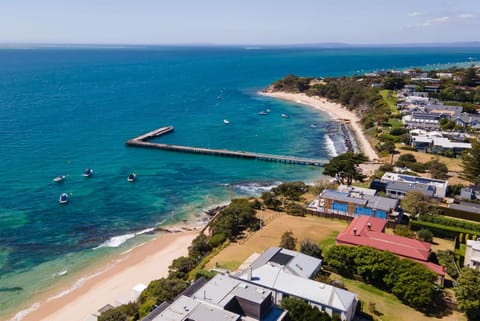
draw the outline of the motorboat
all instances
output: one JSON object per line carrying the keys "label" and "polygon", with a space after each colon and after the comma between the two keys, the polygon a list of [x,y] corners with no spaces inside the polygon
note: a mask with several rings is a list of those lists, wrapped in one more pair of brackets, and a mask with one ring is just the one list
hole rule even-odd
{"label": "motorboat", "polygon": [[66,176],[64,175],[60,176],[58,176],[53,179],[53,181],[58,183],[63,181],[64,179],[65,181]]}
{"label": "motorboat", "polygon": [[66,193],[62,193],[59,198],[59,203],[64,204],[66,204],[68,201],[68,195]]}
{"label": "motorboat", "polygon": [[89,168],[87,168],[82,175],[85,177],[91,177],[93,173],[93,170]]}
{"label": "motorboat", "polygon": [[263,111],[261,111],[257,114],[260,115],[267,115],[267,112]]}
{"label": "motorboat", "polygon": [[224,124],[228,125],[226,124],[230,124],[230,121],[225,119],[223,120]]}
{"label": "motorboat", "polygon": [[281,114],[281,117],[284,118],[288,118],[290,117],[286,114]]}
{"label": "motorboat", "polygon": [[136,174],[134,173],[132,173],[128,176],[127,181],[130,182],[134,182],[136,178]]}
{"label": "motorboat", "polygon": [[319,127],[315,124],[311,124],[310,127],[312,128],[316,128]]}

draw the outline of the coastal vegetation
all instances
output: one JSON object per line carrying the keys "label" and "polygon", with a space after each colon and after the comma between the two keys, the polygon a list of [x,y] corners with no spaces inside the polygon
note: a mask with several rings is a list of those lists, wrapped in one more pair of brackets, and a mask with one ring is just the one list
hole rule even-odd
{"label": "coastal vegetation", "polygon": [[476,184],[480,184],[480,140],[472,141],[472,147],[469,151],[464,153],[463,158],[463,174],[466,179]]}
{"label": "coastal vegetation", "polygon": [[286,297],[281,302],[281,307],[288,310],[288,314],[289,320],[294,321],[339,321],[341,320],[339,316],[334,314],[332,318],[325,312],[320,311],[317,307],[312,306],[303,300],[292,297]]}
{"label": "coastal vegetation", "polygon": [[210,230],[209,234],[200,233],[192,242],[188,250],[188,256],[183,256],[173,260],[169,268],[169,272],[168,277],[152,281],[142,293],[137,301],[114,308],[100,315],[98,321],[133,321],[142,318],[152,311],[153,308],[164,302],[173,300],[176,297],[188,287],[191,281],[198,277],[212,277],[214,274],[201,270],[206,263],[205,259],[212,253],[219,249],[223,248],[223,245],[231,240],[235,240],[248,229],[257,230],[260,226],[260,221],[255,217],[256,212],[254,208],[255,204],[247,199],[233,199],[230,205],[221,210],[210,222],[208,226]]}
{"label": "coastal vegetation", "polygon": [[436,275],[421,264],[408,260],[399,258],[393,254],[387,251],[383,252],[369,247],[365,247],[333,246],[325,253],[325,265],[342,275],[348,277],[358,276],[364,281],[377,287],[391,292],[405,304],[421,311],[428,311],[436,306],[437,293],[435,289],[435,285]]}
{"label": "coastal vegetation", "polygon": [[457,286],[456,284],[455,291],[456,297],[458,301],[458,307],[466,313],[468,320],[474,321],[480,319],[480,287],[477,286],[480,284],[480,272],[474,270],[470,268],[463,268],[457,281]]}
{"label": "coastal vegetation", "polygon": [[366,176],[362,174],[358,167],[359,164],[363,163],[368,160],[366,156],[360,153],[354,153],[348,152],[332,158],[325,166],[323,174],[330,176],[335,178],[339,184],[351,185],[354,180],[362,182],[366,177]]}

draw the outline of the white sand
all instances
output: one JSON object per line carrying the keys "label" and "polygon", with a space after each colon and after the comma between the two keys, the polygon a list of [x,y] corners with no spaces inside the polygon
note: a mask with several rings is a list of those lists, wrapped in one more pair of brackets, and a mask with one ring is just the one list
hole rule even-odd
{"label": "white sand", "polygon": [[105,271],[90,279],[77,289],[57,299],[48,300],[72,286],[67,284],[65,289],[56,289],[44,295],[38,300],[40,307],[26,316],[22,321],[85,321],[91,314],[96,314],[98,309],[107,304],[118,305],[129,298],[135,293],[131,289],[140,283],[147,285],[151,281],[168,275],[168,267],[175,258],[187,254],[187,249],[199,231],[189,231],[158,236],[155,240],[149,242],[123,255],[106,265],[98,268],[88,275],[101,271]]}
{"label": "white sand", "polygon": [[358,116],[353,113],[340,104],[332,102],[317,96],[308,96],[302,93],[297,94],[281,92],[267,93],[262,92],[261,95],[307,105],[327,113],[333,118],[351,121],[350,122],[350,127],[354,134],[360,149],[369,159],[371,162],[380,159],[368,141],[359,123],[360,120]]}

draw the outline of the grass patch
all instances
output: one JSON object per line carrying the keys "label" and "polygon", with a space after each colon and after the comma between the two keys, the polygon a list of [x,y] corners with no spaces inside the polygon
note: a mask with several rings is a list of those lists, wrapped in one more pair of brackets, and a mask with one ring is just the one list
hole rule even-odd
{"label": "grass patch", "polygon": [[[466,320],[465,316],[461,313],[457,312],[451,312],[445,316],[439,317],[428,316],[405,305],[393,295],[383,291],[368,284],[355,280],[344,278],[336,274],[332,274],[336,279],[341,280],[347,289],[357,294],[362,303],[362,310],[368,314],[373,316],[374,320],[391,321],[401,321],[405,320],[426,321],[436,320],[439,321],[462,321]],[[375,316],[369,309],[369,304],[370,302],[375,304]]]}
{"label": "grass patch", "polygon": [[397,98],[394,94],[393,91],[384,89],[385,90],[381,90],[379,93],[382,97],[384,102],[385,102],[390,109],[392,113],[398,113],[398,110],[396,106],[397,104]]}
{"label": "grass patch", "polygon": [[330,247],[331,247],[335,245],[337,235],[339,234],[339,231],[332,231],[322,240],[318,243],[324,254]]}
{"label": "grass patch", "polygon": [[232,271],[234,271],[243,263],[239,261],[222,261],[224,262],[219,262],[216,266],[220,268],[226,269]]}

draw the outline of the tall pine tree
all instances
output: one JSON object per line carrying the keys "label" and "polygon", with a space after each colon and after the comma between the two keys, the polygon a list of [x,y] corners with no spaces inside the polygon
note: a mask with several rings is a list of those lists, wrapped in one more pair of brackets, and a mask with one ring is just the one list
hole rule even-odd
{"label": "tall pine tree", "polygon": [[480,140],[477,140],[472,143],[472,148],[463,155],[463,162],[462,164],[464,168],[463,172],[463,176],[468,180],[476,184],[480,184]]}

